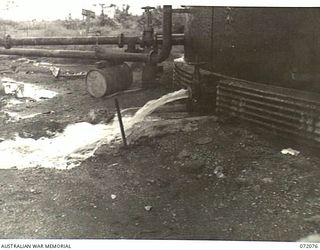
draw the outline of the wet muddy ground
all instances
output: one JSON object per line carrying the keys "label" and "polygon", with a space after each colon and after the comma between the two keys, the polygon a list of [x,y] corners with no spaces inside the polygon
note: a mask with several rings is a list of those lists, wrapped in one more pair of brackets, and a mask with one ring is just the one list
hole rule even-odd
{"label": "wet muddy ground", "polygon": [[[153,138],[143,138],[126,149],[118,145],[103,145],[97,152],[78,167],[67,170],[50,169],[37,167],[26,169],[0,169],[0,238],[108,238],[171,239],[201,239],[293,241],[320,231],[320,192],[319,179],[320,175],[318,150],[283,140],[260,129],[234,120],[219,122],[211,119],[200,123],[195,131],[179,132]],[[24,99],[10,109],[19,114],[28,115],[38,113],[35,117],[8,122],[8,117],[2,113],[0,135],[2,141],[14,138],[17,134],[21,137],[39,139],[62,131],[69,124],[83,121],[95,123],[109,120],[115,112],[113,98],[93,99],[86,91],[83,78],[54,78],[48,70],[10,57],[2,57],[0,61],[4,70],[9,72],[2,76],[33,84],[58,93],[55,97],[36,102]],[[157,98],[173,90],[169,82],[170,64],[165,67],[166,74],[158,87],[118,96],[122,108],[143,106],[148,100]],[[54,63],[69,64],[60,68],[82,73],[89,68],[86,63],[54,59]],[[301,152],[296,156],[281,154],[281,149],[291,147]],[[2,110],[8,102],[9,96],[0,96]],[[139,87],[140,75],[137,69],[133,88]]]}

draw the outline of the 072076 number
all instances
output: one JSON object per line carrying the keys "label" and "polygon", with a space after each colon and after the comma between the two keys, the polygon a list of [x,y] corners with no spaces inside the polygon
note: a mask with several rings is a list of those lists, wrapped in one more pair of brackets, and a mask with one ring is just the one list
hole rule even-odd
{"label": "072076 number", "polygon": [[304,244],[300,244],[300,248],[303,249],[318,249],[318,247],[319,247],[317,243],[302,243]]}

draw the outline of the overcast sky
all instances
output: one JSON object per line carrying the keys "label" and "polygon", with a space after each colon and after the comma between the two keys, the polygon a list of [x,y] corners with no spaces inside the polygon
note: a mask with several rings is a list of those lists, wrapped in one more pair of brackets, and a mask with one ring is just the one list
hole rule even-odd
{"label": "overcast sky", "polygon": [[[82,18],[81,13],[82,8],[89,9],[95,11],[98,15],[101,10],[99,6],[94,7],[94,4],[103,3],[109,5],[112,3],[120,6],[123,4],[129,4],[131,7],[130,12],[134,14],[141,14],[141,7],[148,5],[154,6],[166,4],[171,4],[175,6],[186,5],[202,5],[247,6],[320,6],[320,0],[249,0],[153,0],[149,1],[133,0],[0,0],[0,18],[4,19],[19,20],[46,20],[65,19],[70,12],[73,18]],[[7,11],[6,7],[10,7]]]}
{"label": "overcast sky", "polygon": [[[101,7],[97,4],[103,3],[108,6],[112,3],[120,6],[123,4],[130,4],[130,12],[134,14],[139,14],[142,12],[141,7],[148,5],[154,6],[159,5],[168,4],[172,4],[173,1],[159,0],[146,1],[132,0],[0,0],[0,17],[4,19],[23,20],[30,20],[35,19],[39,20],[43,19],[47,20],[60,19],[65,19],[70,12],[73,18],[82,18],[81,12],[82,8],[92,10],[97,13],[101,13]],[[176,0],[175,4],[179,6],[179,3],[182,4],[185,2],[191,2],[196,3],[197,1]],[[10,1],[9,10],[5,10],[8,1]],[[109,11],[105,10],[106,14]],[[211,1],[207,1],[208,4]],[[95,8],[94,4],[97,5]]]}

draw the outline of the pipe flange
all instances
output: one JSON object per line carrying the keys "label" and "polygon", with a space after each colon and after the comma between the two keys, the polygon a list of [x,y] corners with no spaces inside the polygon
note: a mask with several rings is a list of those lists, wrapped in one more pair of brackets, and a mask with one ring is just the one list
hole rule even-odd
{"label": "pipe flange", "polygon": [[12,40],[10,35],[9,34],[5,34],[3,41],[3,44],[6,49],[10,49],[12,46]]}
{"label": "pipe flange", "polygon": [[124,35],[122,32],[118,37],[118,46],[119,48],[123,48],[124,46]]}

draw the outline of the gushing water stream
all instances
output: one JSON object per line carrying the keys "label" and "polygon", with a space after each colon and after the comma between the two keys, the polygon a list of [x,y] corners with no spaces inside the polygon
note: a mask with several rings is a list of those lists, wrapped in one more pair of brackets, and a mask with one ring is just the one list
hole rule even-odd
{"label": "gushing water stream", "polygon": [[145,117],[150,114],[154,111],[159,107],[171,102],[182,99],[188,98],[189,94],[188,90],[182,89],[181,90],[167,94],[158,99],[149,101],[149,102],[145,104],[142,108],[137,111],[131,120],[130,123],[132,123],[131,126],[139,122],[142,122]]}
{"label": "gushing water stream", "polygon": [[[30,138],[23,138],[17,137],[13,140],[3,141],[0,145],[0,168],[6,169],[15,167],[19,169],[33,167],[41,167],[63,169],[68,169],[80,165],[82,161],[94,155],[95,152],[101,145],[109,143],[120,138],[120,131],[117,118],[108,124],[101,124],[93,125],[89,123],[78,123],[67,126],[63,133],[59,134],[52,138],[41,138],[37,140]],[[156,109],[164,104],[189,97],[189,91],[182,89],[181,90],[165,95],[158,99],[150,101],[140,109],[132,116],[123,116],[123,122],[126,130],[126,134],[130,136],[134,125],[141,122]]]}

